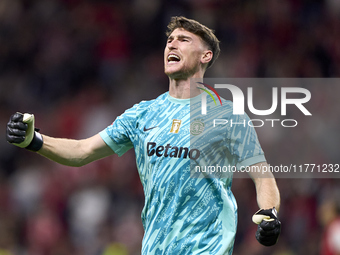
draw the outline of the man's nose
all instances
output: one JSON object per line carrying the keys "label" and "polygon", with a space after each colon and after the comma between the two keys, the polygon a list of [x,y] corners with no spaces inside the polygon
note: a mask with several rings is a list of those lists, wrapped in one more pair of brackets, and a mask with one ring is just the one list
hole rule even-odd
{"label": "man's nose", "polygon": [[177,41],[175,40],[172,41],[168,43],[168,48],[171,50],[176,49],[178,46]]}

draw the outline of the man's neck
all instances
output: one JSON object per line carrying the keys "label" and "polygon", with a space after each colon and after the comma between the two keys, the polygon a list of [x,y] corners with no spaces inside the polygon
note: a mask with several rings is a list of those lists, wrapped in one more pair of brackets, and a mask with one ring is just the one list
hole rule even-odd
{"label": "man's neck", "polygon": [[[180,99],[186,99],[194,97],[200,94],[201,90],[197,88],[199,86],[195,81],[203,81],[203,77],[196,77],[192,76],[192,77],[184,79],[173,79],[169,77],[169,95],[175,98]],[[190,79],[195,78],[194,80]]]}

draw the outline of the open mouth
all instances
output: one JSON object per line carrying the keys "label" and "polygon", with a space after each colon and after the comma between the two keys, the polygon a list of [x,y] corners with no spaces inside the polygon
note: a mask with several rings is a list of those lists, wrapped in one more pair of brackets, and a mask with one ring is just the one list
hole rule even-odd
{"label": "open mouth", "polygon": [[167,59],[168,61],[168,63],[176,63],[180,61],[180,57],[177,55],[173,54],[169,54]]}

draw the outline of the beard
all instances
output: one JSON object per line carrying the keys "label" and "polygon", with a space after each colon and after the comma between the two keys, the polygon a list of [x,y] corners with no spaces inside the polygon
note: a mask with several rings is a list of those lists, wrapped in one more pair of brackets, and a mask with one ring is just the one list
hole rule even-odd
{"label": "beard", "polygon": [[200,67],[200,63],[196,64],[198,65],[188,66],[183,66],[180,68],[174,71],[170,70],[166,70],[166,66],[164,69],[165,74],[171,79],[178,80],[184,80],[189,78],[199,71]]}

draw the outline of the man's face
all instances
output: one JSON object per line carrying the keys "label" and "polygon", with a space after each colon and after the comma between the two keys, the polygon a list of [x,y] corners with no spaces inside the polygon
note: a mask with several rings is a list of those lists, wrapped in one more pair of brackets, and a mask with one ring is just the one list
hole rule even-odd
{"label": "man's face", "polygon": [[191,76],[197,72],[202,65],[201,61],[205,51],[207,51],[207,48],[199,36],[196,35],[181,28],[176,28],[171,34],[168,38],[166,46],[164,52],[164,68],[165,74],[174,79],[185,79]]}

